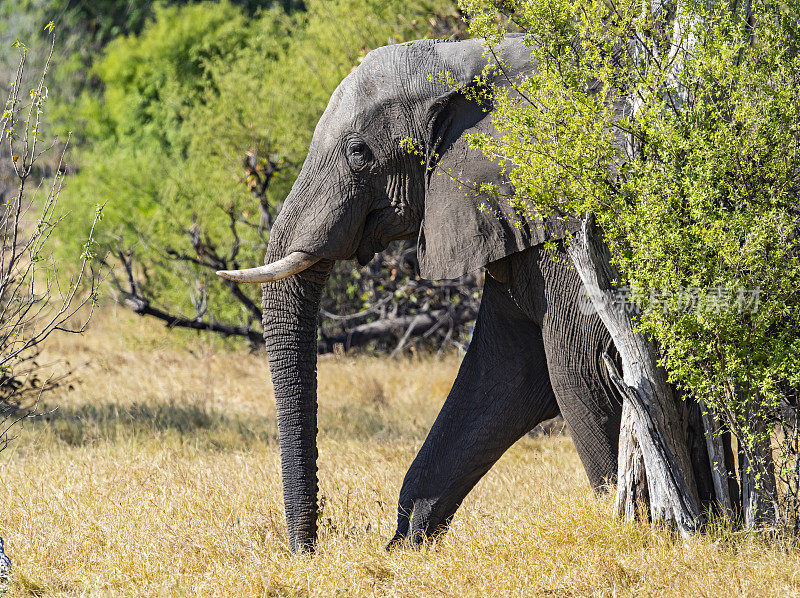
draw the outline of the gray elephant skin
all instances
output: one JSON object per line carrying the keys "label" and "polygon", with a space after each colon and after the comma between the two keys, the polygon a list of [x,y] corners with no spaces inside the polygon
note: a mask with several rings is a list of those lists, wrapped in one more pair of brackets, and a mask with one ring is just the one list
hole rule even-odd
{"label": "gray elephant skin", "polygon": [[[554,253],[541,246],[547,238],[560,237],[556,224],[515,226],[503,194],[513,191],[502,178],[499,166],[468,146],[467,133],[491,132],[490,107],[469,99],[464,93],[487,64],[479,40],[452,42],[421,40],[375,49],[339,84],[317,126],[305,163],[273,227],[265,265],[235,279],[259,282],[280,279],[263,285],[263,329],[276,398],[283,485],[290,546],[293,551],[313,550],[317,529],[317,467],[316,324],[321,293],[335,260],[357,259],[363,265],[394,240],[417,237],[421,276],[447,280],[487,265],[484,292],[472,342],[441,411],[405,477],[399,499],[397,531],[391,543],[420,542],[444,530],[468,492],[512,444],[542,421],[563,414],[592,487],[600,487],[615,477],[621,405],[600,358],[604,350],[615,356],[612,342],[598,317],[577,308],[584,291],[562,248]],[[500,44],[507,66],[498,83],[530,68],[528,53],[519,37],[508,37]],[[500,198],[464,190],[452,179],[460,174],[475,182],[491,182],[500,186]],[[423,158],[400,148],[402,139],[417,139]],[[442,84],[441,73],[450,73],[451,83]]]}

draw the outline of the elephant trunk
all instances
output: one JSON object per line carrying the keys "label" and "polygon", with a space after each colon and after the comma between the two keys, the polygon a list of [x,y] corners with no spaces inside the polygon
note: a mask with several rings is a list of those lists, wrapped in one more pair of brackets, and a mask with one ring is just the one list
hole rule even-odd
{"label": "elephant trunk", "polygon": [[[313,551],[317,528],[317,396],[316,362],[317,358],[317,317],[322,290],[329,275],[333,262],[329,260],[321,260],[299,274],[263,285],[263,320],[264,336],[275,394],[281,459],[282,477],[289,543],[292,552]],[[267,264],[281,257],[282,251],[273,236],[267,254]]]}

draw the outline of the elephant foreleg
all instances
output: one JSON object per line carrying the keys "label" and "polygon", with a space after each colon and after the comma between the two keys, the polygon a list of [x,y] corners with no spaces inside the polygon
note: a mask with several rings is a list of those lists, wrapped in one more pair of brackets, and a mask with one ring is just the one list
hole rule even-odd
{"label": "elephant foreleg", "polygon": [[559,411],[549,380],[541,331],[514,303],[502,285],[487,276],[483,297],[472,341],[450,392],[439,415],[405,477],[399,498],[397,531],[389,546],[408,540],[415,545],[445,530],[465,496],[510,446],[539,423],[557,415]]}

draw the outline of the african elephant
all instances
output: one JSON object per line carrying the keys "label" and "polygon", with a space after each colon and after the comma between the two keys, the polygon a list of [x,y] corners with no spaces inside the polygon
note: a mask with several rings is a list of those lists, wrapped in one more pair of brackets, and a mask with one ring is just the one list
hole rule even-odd
{"label": "african elephant", "polygon": [[[565,231],[556,222],[515,226],[502,195],[514,190],[502,179],[499,166],[467,146],[466,133],[492,130],[488,106],[478,104],[452,85],[471,87],[486,65],[481,41],[418,41],[375,49],[339,84],[316,128],[306,160],[272,230],[264,267],[218,273],[234,281],[263,283],[263,329],[276,399],[284,494],[291,550],[313,549],[317,528],[316,322],[321,294],[335,260],[357,259],[362,266],[394,240],[417,237],[421,274],[428,279],[448,279],[487,266],[488,273],[474,336],[446,402],[404,480],[399,500],[397,532],[392,542],[419,540],[443,530],[468,492],[512,444],[541,421],[563,413],[592,486],[598,487],[615,477],[621,403],[600,361],[603,351],[613,351],[612,341],[598,318],[575,308],[584,291],[575,271],[566,265],[563,247],[553,256],[541,246],[548,237],[558,239]],[[507,61],[502,78],[530,69],[529,56],[519,37],[508,37],[500,45]],[[501,197],[466,192],[455,182],[461,172],[472,181],[498,183]],[[400,148],[402,139],[416,139],[422,156]],[[450,73],[448,85],[436,78],[441,73]]]}

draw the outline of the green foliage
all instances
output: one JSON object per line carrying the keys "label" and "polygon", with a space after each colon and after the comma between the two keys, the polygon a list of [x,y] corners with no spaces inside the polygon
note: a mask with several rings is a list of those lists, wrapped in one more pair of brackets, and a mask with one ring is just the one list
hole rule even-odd
{"label": "green foliage", "polygon": [[160,143],[166,149],[180,154],[185,150],[187,133],[181,127],[192,107],[203,102],[207,95],[214,92],[209,70],[212,62],[218,60],[231,60],[239,50],[244,48],[249,39],[249,20],[236,7],[226,2],[211,6],[199,4],[182,7],[158,7],[153,21],[141,36],[128,36],[116,38],[106,47],[103,58],[93,67],[93,72],[104,84],[103,100],[96,100],[85,116],[97,129],[87,131],[87,135],[114,143],[121,141]]}
{"label": "green foliage", "polygon": [[521,96],[499,86],[493,89],[499,138],[477,137],[471,142],[489,155],[510,158],[514,165],[509,174],[518,191],[513,201],[523,219],[535,214],[596,214],[622,275],[620,284],[631,287],[645,309],[639,326],[660,342],[672,381],[711,407],[736,432],[746,453],[766,438],[774,422],[782,420],[781,409],[795,404],[800,381],[800,235],[797,206],[800,165],[800,64],[799,3],[753,2],[750,16],[736,3],[678,2],[675,14],[653,14],[638,0],[547,0],[486,3],[462,0],[460,4],[472,16],[472,32],[497,41],[508,17],[524,30],[536,71],[514,82]]}

